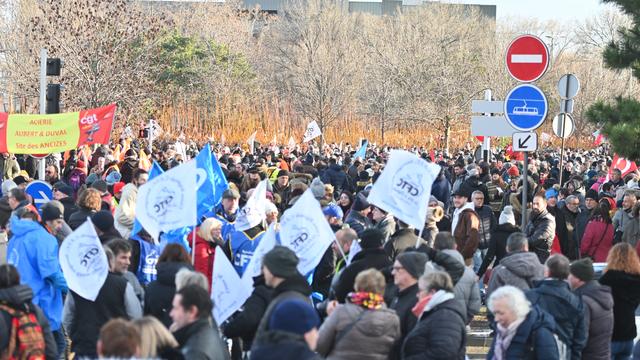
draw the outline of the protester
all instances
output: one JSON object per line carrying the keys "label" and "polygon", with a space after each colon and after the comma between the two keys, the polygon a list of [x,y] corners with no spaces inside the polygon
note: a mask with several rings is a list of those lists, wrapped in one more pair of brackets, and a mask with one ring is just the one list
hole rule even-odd
{"label": "protester", "polygon": [[96,232],[97,233],[101,243],[105,244],[111,241],[111,240],[120,239],[121,237],[120,233],[115,229],[114,222],[114,218],[110,211],[102,210],[95,213],[91,216],[91,220],[94,225]]}
{"label": "protester", "polygon": [[29,286],[33,291],[33,302],[41,308],[48,320],[57,345],[57,351],[59,355],[63,353],[66,347],[66,343],[62,329],[63,294],[68,291],[67,285],[59,264],[58,255],[58,243],[55,237],[48,233],[37,221],[37,213],[32,212],[30,207],[22,207],[10,221],[10,227],[13,235],[10,239],[7,249],[7,262],[15,266],[20,274],[21,283]]}
{"label": "protester", "polygon": [[512,286],[508,285],[499,288],[490,295],[488,302],[488,308],[493,313],[496,324],[496,330],[487,359],[526,359],[551,360],[560,359],[554,334],[555,326],[554,319],[546,312],[530,304],[527,300],[522,290]]}
{"label": "protester", "polygon": [[344,303],[348,294],[353,291],[354,282],[357,274],[364,270],[371,268],[382,270],[392,265],[391,261],[383,249],[382,246],[384,240],[383,235],[378,229],[365,229],[360,236],[360,245],[362,250],[353,257],[352,261],[342,272],[335,286],[335,294],[336,300],[340,303]]}
{"label": "protester", "polygon": [[120,358],[134,358],[140,356],[141,335],[136,327],[131,323],[122,319],[112,319],[101,328],[97,344],[97,354],[101,359]]}
{"label": "protester", "polygon": [[415,232],[415,229],[409,225],[399,220],[397,223],[398,229],[384,244],[384,250],[391,260],[395,260],[398,255],[407,249],[415,247],[417,243],[425,243],[425,241],[418,242],[418,237]]}
{"label": "protester", "polygon": [[483,277],[488,267],[493,263],[494,270],[499,265],[501,260],[507,255],[507,239],[512,234],[519,231],[519,228],[515,226],[515,215],[514,217],[512,206],[505,206],[501,213],[498,221],[498,225],[492,232],[487,252],[476,274],[479,278]]}
{"label": "protester", "polygon": [[230,235],[235,231],[235,222],[238,214],[240,194],[238,192],[235,188],[230,187],[223,192],[221,203],[214,211],[214,217],[222,223],[221,234],[223,240],[225,241],[229,240]]}
{"label": "protester", "polygon": [[585,206],[578,215],[576,221],[575,237],[576,245],[579,249],[581,245],[581,241],[591,216],[592,211],[598,206],[599,197],[597,191],[591,189],[586,192],[585,199]]}
{"label": "protester", "polygon": [[187,268],[182,268],[176,273],[175,281],[176,291],[188,285],[197,285],[210,292],[210,286],[211,282],[207,279],[205,275],[199,272],[190,270]]}
{"label": "protester", "polygon": [[[266,309],[256,332],[255,338],[258,339],[265,332],[269,330],[269,323],[273,309],[286,300],[297,299],[310,303],[311,289],[304,277],[300,274],[297,268],[299,260],[295,253],[287,247],[281,246],[276,246],[266,254],[263,258],[262,272],[264,276],[266,285],[273,289],[272,297]],[[252,344],[255,348],[256,343]]]}
{"label": "protester", "polygon": [[600,284],[610,287],[614,302],[613,309],[614,320],[613,325],[613,333],[611,339],[611,359],[628,359],[631,355],[633,347],[633,340],[637,335],[637,331],[635,321],[635,311],[640,303],[640,260],[634,248],[626,243],[621,243],[612,247],[607,258],[607,265],[602,276],[599,280]]}
{"label": "protester", "polygon": [[178,343],[171,332],[157,319],[151,316],[145,316],[141,318],[134,320],[133,324],[137,329],[140,335],[140,339],[139,354],[140,358],[147,358],[149,359],[158,358],[170,360],[180,360],[185,358],[178,349]]}
{"label": "protester", "polygon": [[471,265],[473,262],[473,257],[479,245],[479,219],[474,210],[474,204],[471,202],[467,202],[468,195],[460,190],[453,193],[453,204],[455,209],[452,221],[451,233],[455,236],[458,251],[462,253],[466,265]]}
{"label": "protester", "polygon": [[40,210],[42,214],[41,219],[41,223],[50,234],[56,237],[59,246],[65,238],[72,232],[71,228],[64,222],[64,217],[62,212],[64,209],[62,205],[57,200],[52,200],[42,205]]}
{"label": "protester", "polygon": [[69,226],[74,230],[78,228],[81,225],[96,212],[101,210],[102,203],[101,194],[95,189],[90,188],[85,190],[79,195],[77,204],[79,209],[71,215],[69,219]]}
{"label": "protester", "polygon": [[[570,260],[574,260],[578,258],[581,239],[577,239],[576,229],[578,218],[583,210],[579,208],[580,202],[578,197],[574,195],[571,195],[566,198],[565,206],[560,209],[561,216],[562,224],[558,224],[558,219],[556,218],[557,230],[560,226],[565,233],[565,238],[560,240],[561,249],[564,255],[568,257]],[[558,229],[555,233],[559,233]]]}
{"label": "protester", "polygon": [[249,359],[264,360],[318,360],[322,359],[314,352],[318,343],[318,334],[319,318],[313,307],[306,302],[301,300],[292,299],[283,301],[275,307],[269,321],[269,330],[258,339],[258,345],[252,351]]}
{"label": "protester", "polygon": [[551,247],[555,234],[555,221],[552,215],[547,210],[547,202],[544,196],[540,195],[536,195],[533,199],[530,219],[525,228],[524,233],[529,240],[529,249],[537,255],[540,263],[544,263],[549,256]]}
{"label": "protester", "polygon": [[71,340],[71,349],[78,358],[88,357],[93,359],[98,355],[96,346],[102,326],[110,320],[115,318],[134,319],[142,316],[141,305],[134,292],[133,288],[124,277],[113,273],[115,265],[115,258],[111,249],[105,248],[109,264],[109,272],[95,300],[91,301],[86,299],[72,291],[66,297],[62,314],[64,326]]}
{"label": "protester", "polygon": [[157,280],[150,282],[146,289],[144,300],[144,314],[153,316],[159,319],[166,327],[170,327],[171,321],[169,314],[176,289],[175,282],[175,278],[178,271],[183,268],[187,268],[193,270],[189,256],[182,245],[176,244],[168,244],[165,247],[156,264],[157,274]]}
{"label": "protester", "polygon": [[610,340],[613,332],[613,325],[614,321],[613,312],[613,306],[614,304],[610,288],[599,284],[594,278],[594,274],[593,263],[588,257],[571,263],[568,281],[574,293],[581,298],[585,306],[585,327],[588,331],[587,343],[582,352],[582,359],[587,360],[596,359],[603,360],[607,360],[611,358],[611,344]]}
{"label": "protester", "polygon": [[[15,348],[13,353],[9,352],[6,354],[18,358],[24,357],[27,351],[34,355],[39,355],[44,356],[48,360],[55,360],[59,358],[57,345],[50,328],[49,322],[42,309],[33,303],[33,299],[34,295],[32,290],[29,286],[20,284],[20,275],[15,267],[9,264],[0,265],[0,327],[8,331],[3,335],[0,331],[1,339],[7,339],[7,345],[18,343],[18,338],[23,335],[11,332],[14,322],[19,322],[23,321],[35,325],[32,329],[30,336],[31,343],[27,344],[21,344],[28,349]],[[0,355],[2,355],[4,349],[0,340]]]}
{"label": "protester", "polygon": [[359,193],[355,198],[351,210],[345,219],[345,223],[349,225],[355,231],[361,239],[362,235],[365,230],[373,226],[371,220],[367,217],[371,211],[371,207],[363,193]]}
{"label": "protester", "polygon": [[625,226],[622,238],[622,241],[626,242],[635,247],[640,239],[640,202],[633,207],[632,213],[633,217]]}
{"label": "protester", "polygon": [[597,262],[605,262],[610,249],[613,245],[614,235],[614,227],[611,220],[609,202],[603,199],[599,203],[597,207],[592,211],[590,220],[587,225],[582,239],[580,245],[580,250],[582,257],[588,257]]}
{"label": "protester", "polygon": [[73,197],[74,193],[72,188],[64,182],[59,181],[54,184],[52,190],[54,199],[59,201],[63,204],[64,208],[64,219],[67,224],[71,216],[71,215],[78,211],[78,207],[75,202]]}
{"label": "protester", "polygon": [[466,348],[466,336],[465,325],[467,317],[463,305],[454,299],[453,286],[450,276],[446,272],[435,271],[423,275],[419,281],[419,300],[412,310],[419,320],[416,326],[407,336],[402,347],[402,359],[440,358],[445,359],[465,359]]}
{"label": "protester", "polygon": [[478,248],[474,254],[473,260],[474,264],[474,272],[478,272],[483,260],[487,253],[489,245],[491,241],[491,236],[497,225],[497,222],[491,208],[487,205],[485,205],[485,195],[481,190],[477,190],[472,193],[471,199],[474,205],[474,209],[477,215],[479,220],[478,237],[479,241]]}
{"label": "protester", "polygon": [[623,196],[622,207],[618,209],[612,219],[612,223],[614,228],[615,238],[616,239],[615,243],[622,241],[623,231],[625,227],[629,222],[633,220],[633,216],[632,211],[637,201],[637,196],[635,191],[631,190],[632,191],[626,191]]}
{"label": "protester", "polygon": [[176,292],[172,302],[172,308],[170,312],[170,316],[173,322],[171,328],[174,336],[185,359],[225,360],[230,358],[228,352],[218,333],[217,327],[211,318],[212,303],[206,290],[196,285],[188,285]]}
{"label": "protester", "polygon": [[508,238],[506,247],[507,254],[501,261],[499,266],[495,267],[491,275],[487,290],[487,296],[499,288],[506,285],[510,285],[523,290],[528,290],[534,286],[534,281],[543,279],[544,275],[544,266],[539,262],[538,257],[535,253],[529,252],[528,245],[528,240],[526,236],[519,232],[511,234]]}
{"label": "protester", "polygon": [[215,252],[218,246],[224,245],[222,239],[221,230],[222,232],[222,222],[215,218],[206,218],[197,229],[196,234],[195,250],[193,254],[194,258],[194,269],[205,275],[211,284],[212,279],[213,263]]}
{"label": "protester", "polygon": [[545,261],[544,271],[545,279],[535,284],[533,288],[525,293],[532,306],[537,306],[546,311],[553,317],[556,323],[556,333],[559,339],[558,344],[558,350],[561,358],[581,359],[582,351],[586,344],[588,328],[584,324],[584,306],[580,298],[572,293],[566,280],[570,272],[570,264],[568,258],[560,254],[554,254]]}
{"label": "protester", "polygon": [[115,222],[115,227],[120,233],[123,238],[127,239],[131,236],[136,234],[131,234],[135,218],[135,212],[138,188],[143,185],[148,181],[148,174],[145,170],[137,169],[132,174],[132,178],[131,182],[127,182],[123,172],[123,180],[126,184],[122,190],[122,194],[119,202],[114,214]]}
{"label": "protester", "polygon": [[131,246],[128,241],[121,239],[115,239],[106,244],[113,253],[114,257],[112,271],[114,274],[123,276],[133,288],[137,298],[144,305],[145,294],[144,290],[140,284],[135,274],[129,271],[128,270],[130,264],[131,254]]}

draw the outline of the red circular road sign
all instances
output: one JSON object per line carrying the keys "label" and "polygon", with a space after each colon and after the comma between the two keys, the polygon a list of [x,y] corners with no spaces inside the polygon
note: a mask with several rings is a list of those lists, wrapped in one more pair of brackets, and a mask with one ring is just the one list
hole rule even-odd
{"label": "red circular road sign", "polygon": [[540,78],[547,70],[549,63],[549,52],[544,42],[536,36],[530,35],[522,35],[513,40],[507,49],[506,56],[506,63],[508,71],[512,77],[521,82],[532,82]]}
{"label": "red circular road sign", "polygon": [[45,158],[51,154],[31,154],[30,156],[37,159],[41,159]]}

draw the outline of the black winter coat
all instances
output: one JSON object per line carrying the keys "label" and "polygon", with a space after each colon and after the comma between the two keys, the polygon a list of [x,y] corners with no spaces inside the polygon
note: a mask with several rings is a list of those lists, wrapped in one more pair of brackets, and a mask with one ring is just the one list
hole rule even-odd
{"label": "black winter coat", "polygon": [[631,274],[616,270],[608,270],[599,280],[600,284],[611,287],[614,303],[613,309],[614,319],[614,326],[611,341],[625,341],[632,340],[636,337],[637,331],[635,323],[635,311],[640,303],[640,275]]}
{"label": "black winter coat", "polygon": [[581,296],[585,306],[585,326],[588,331],[588,341],[582,353],[582,360],[608,360],[611,356],[611,347],[610,343],[614,324],[613,308],[614,304],[611,289],[607,286],[600,285],[597,281],[591,281],[574,290],[574,294]]}
{"label": "black winter coat", "polygon": [[70,219],[73,214],[79,210],[77,209],[79,209],[74,200],[73,197],[66,197],[59,200],[62,204],[64,208],[64,219],[67,224],[69,224]]}
{"label": "black winter coat", "polygon": [[172,302],[176,291],[175,282],[175,277],[178,271],[185,267],[193,271],[193,267],[189,264],[172,262],[165,262],[156,264],[157,274],[157,280],[150,282],[145,292],[144,307],[144,314],[154,316],[164,324],[168,328],[172,324],[172,320],[169,315],[172,308]]}
{"label": "black winter coat", "polygon": [[331,184],[334,188],[334,194],[340,194],[344,190],[349,190],[349,185],[346,172],[340,166],[336,164],[332,164],[324,171],[321,177],[322,182],[326,184]]}
{"label": "black winter coat", "polygon": [[[505,354],[505,360],[523,360],[527,359],[536,360],[555,360],[559,359],[558,351],[554,335],[555,323],[552,317],[547,313],[536,307],[532,307],[530,312],[518,328]],[[494,337],[487,359],[494,359],[495,345],[496,338]]]}
{"label": "black winter coat", "polygon": [[418,283],[412,286],[399,292],[397,296],[392,302],[390,308],[395,310],[400,320],[401,337],[396,346],[395,345],[390,355],[390,359],[400,359],[401,353],[401,346],[404,340],[409,333],[415,326],[418,320],[412,311],[417,302],[417,295],[419,291]]}
{"label": "black winter coat", "polygon": [[545,209],[536,216],[532,216],[529,222],[526,226],[524,232],[528,239],[529,245],[529,251],[534,252],[538,257],[541,264],[544,264],[550,254],[550,250],[555,236],[555,218]]}
{"label": "black winter coat", "polygon": [[450,299],[436,306],[429,311],[422,314],[415,328],[407,335],[402,348],[402,359],[410,360],[429,359],[440,359],[444,360],[465,359],[466,333],[465,327],[466,321],[466,310],[460,302],[454,299]]}
{"label": "black winter coat", "polygon": [[254,288],[252,294],[245,302],[241,308],[228,320],[221,326],[223,334],[228,338],[240,337],[243,341],[243,350],[249,351],[258,327],[272,296],[273,290],[265,285],[263,277],[259,277],[254,282]]}
{"label": "black winter coat", "polygon": [[354,256],[352,263],[343,270],[335,287],[336,300],[341,303],[344,303],[348,293],[354,291],[354,284],[357,274],[364,270],[372,268],[379,270],[381,270],[393,264],[385,252],[382,248],[376,248],[372,249],[364,249]]}
{"label": "black winter coat", "polygon": [[279,331],[269,331],[262,335],[259,340],[260,344],[251,351],[250,360],[321,360],[322,358],[317,354],[310,350],[303,337],[299,335],[291,333]]}
{"label": "black winter coat", "polygon": [[488,200],[489,199],[487,186],[482,182],[478,176],[471,176],[466,179],[461,185],[460,190],[469,199],[471,199],[471,196],[474,191],[480,191],[484,194],[484,198]]}
{"label": "black winter coat", "polygon": [[496,268],[499,264],[501,259],[507,255],[506,247],[507,239],[512,233],[519,232],[519,228],[509,223],[507,223],[498,225],[494,231],[492,232],[487,252],[479,269],[477,274],[481,279],[491,262],[494,261],[493,268]]}
{"label": "black winter coat", "polygon": [[566,282],[555,279],[546,279],[535,283],[535,287],[525,293],[532,305],[538,306],[543,310],[549,313],[554,319],[556,323],[556,335],[567,345],[567,351],[571,353],[571,359],[577,360],[581,358],[581,354],[586,344],[587,336],[587,331],[584,320],[584,306],[581,299],[570,291],[569,286]]}
{"label": "black winter coat", "polygon": [[173,335],[178,342],[182,353],[185,359],[192,360],[227,360],[230,358],[225,344],[220,337],[216,326],[212,319],[200,319],[195,322],[177,330]]}
{"label": "black winter coat", "polygon": [[78,207],[78,210],[72,214],[69,218],[68,224],[71,229],[75,230],[87,220],[87,218],[92,216],[96,211],[83,207]]}

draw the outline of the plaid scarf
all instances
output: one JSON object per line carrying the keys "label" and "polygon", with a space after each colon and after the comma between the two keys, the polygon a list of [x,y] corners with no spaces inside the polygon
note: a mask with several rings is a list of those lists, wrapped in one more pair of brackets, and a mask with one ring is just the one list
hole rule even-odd
{"label": "plaid scarf", "polygon": [[361,306],[365,308],[373,310],[376,309],[380,309],[384,303],[383,297],[379,294],[368,292],[352,292],[347,295],[351,303]]}

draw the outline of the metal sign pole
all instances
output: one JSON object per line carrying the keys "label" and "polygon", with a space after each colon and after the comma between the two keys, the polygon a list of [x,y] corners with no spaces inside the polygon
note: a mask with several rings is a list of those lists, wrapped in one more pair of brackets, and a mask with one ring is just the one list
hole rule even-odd
{"label": "metal sign pole", "polygon": [[521,220],[522,218],[521,226],[521,230],[524,232],[527,222],[527,218],[528,188],[528,152],[524,151],[524,168],[522,174],[523,183],[522,194],[522,203],[521,203],[522,213]]}
{"label": "metal sign pole", "polygon": [[[485,135],[482,146],[482,151],[483,149],[482,155],[484,162],[488,163],[489,162],[491,157],[490,154],[490,137]],[[491,89],[486,89],[484,92],[484,100],[489,102],[492,101],[492,93]],[[490,116],[493,114],[489,113],[485,113],[486,116]]]}
{"label": "metal sign pole", "polygon": [[[46,100],[47,78],[47,65],[48,51],[44,48],[40,48],[40,68],[39,85],[40,89],[39,100],[39,108],[40,114],[46,114]],[[46,162],[45,158],[43,158],[38,160],[38,176],[39,180],[45,180],[45,168]]]}
{"label": "metal sign pole", "polygon": [[[564,129],[565,121],[565,116],[564,114],[560,117],[562,117],[561,124],[562,126],[560,130],[561,138],[561,147],[560,160],[559,179],[559,183],[561,187],[563,184],[563,164],[564,160],[565,140],[565,127]],[[565,107],[567,106],[562,106]]]}

